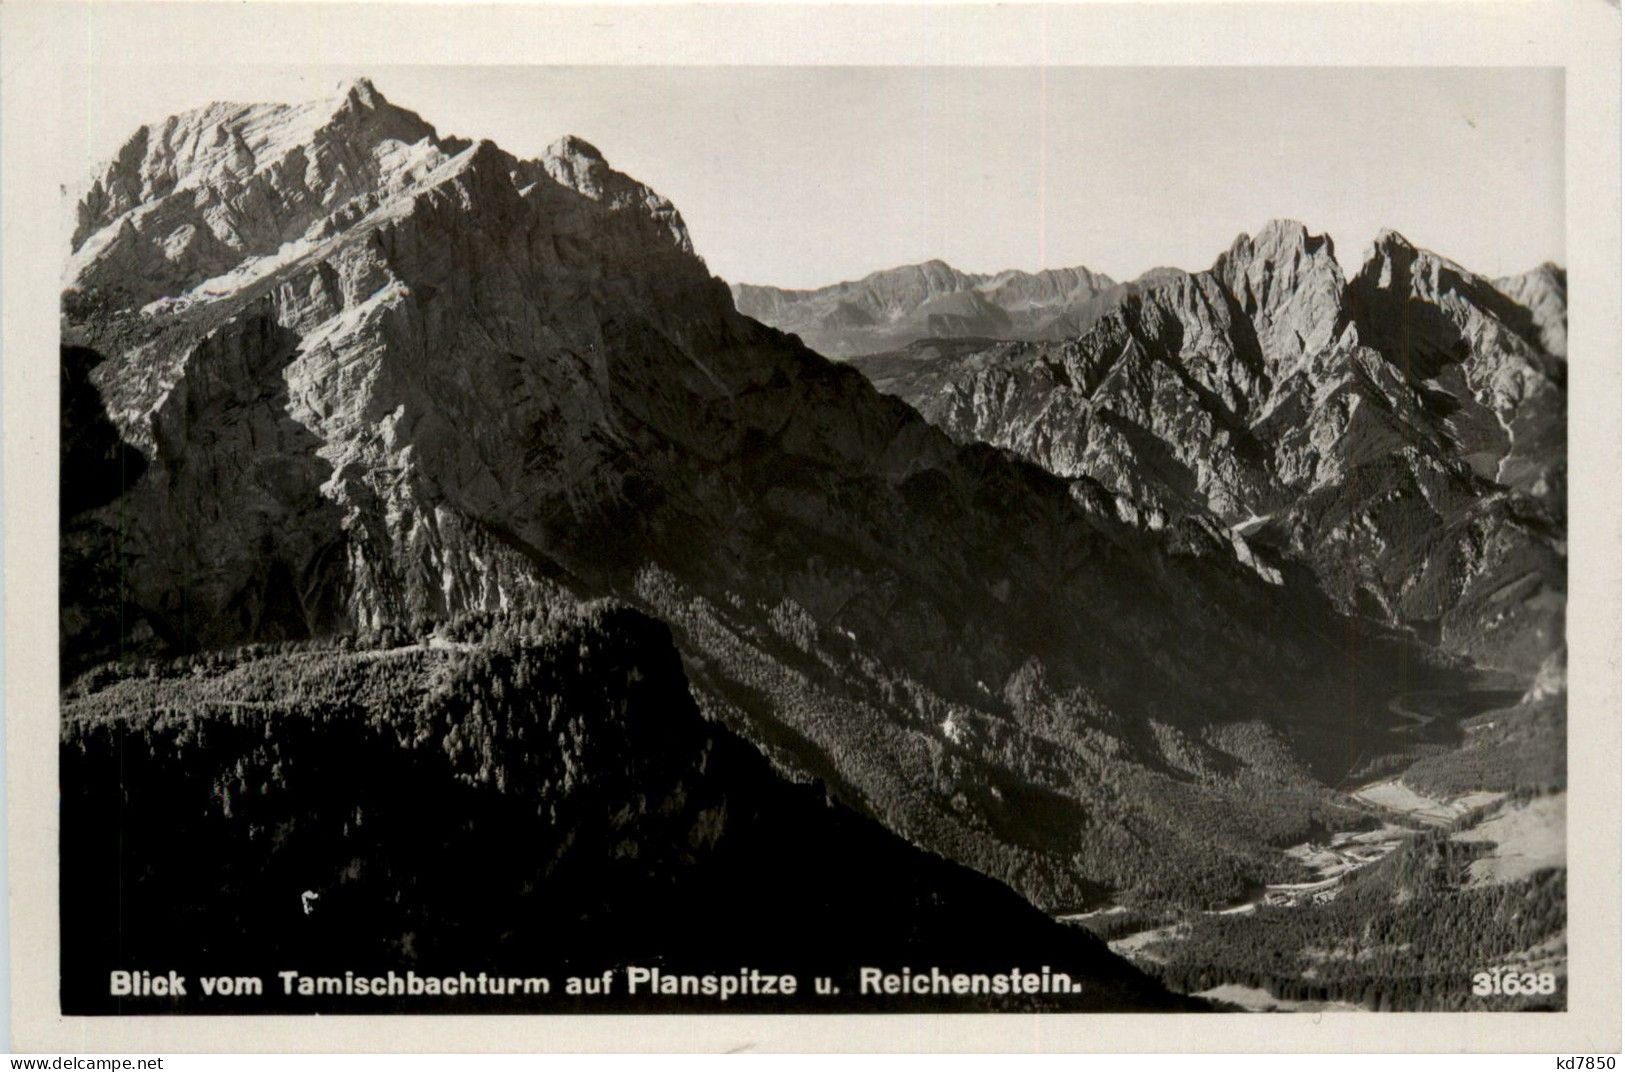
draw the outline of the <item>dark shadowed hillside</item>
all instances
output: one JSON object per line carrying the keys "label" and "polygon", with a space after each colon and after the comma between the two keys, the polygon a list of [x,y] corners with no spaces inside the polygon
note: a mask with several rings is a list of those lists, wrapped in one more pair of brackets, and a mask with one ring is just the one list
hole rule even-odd
{"label": "dark shadowed hillside", "polygon": [[[426,637],[395,629],[335,646],[287,645],[100,671],[70,691],[62,750],[64,1009],[69,1012],[682,1010],[953,1008],[1151,1009],[1185,1007],[1089,936],[1051,921],[999,884],[916,848],[828,798],[820,786],[782,781],[751,746],[698,714],[667,631],[640,613],[604,606],[460,621]],[[277,971],[317,976],[478,973],[551,977],[550,996],[284,998]],[[797,998],[628,998],[622,981],[603,999],[565,996],[564,975],[588,975],[648,964],[673,973],[794,972],[802,982]],[[860,998],[855,969],[859,966],[1007,973],[1013,968],[1066,972],[1080,983],[1076,993],[1014,997]],[[176,970],[194,980],[187,999],[110,999],[109,970]],[[263,1001],[202,996],[195,982],[202,973],[264,976]],[[834,977],[842,994],[814,996],[813,974]]]}

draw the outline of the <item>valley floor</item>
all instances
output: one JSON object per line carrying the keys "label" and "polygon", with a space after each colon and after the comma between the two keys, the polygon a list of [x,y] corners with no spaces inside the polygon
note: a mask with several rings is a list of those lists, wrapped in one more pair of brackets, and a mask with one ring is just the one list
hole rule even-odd
{"label": "valley floor", "polygon": [[[1108,938],[1110,947],[1179,990],[1249,1012],[1474,1007],[1470,980],[1476,972],[1504,968],[1555,975],[1559,995],[1566,972],[1562,882],[1566,862],[1565,793],[1542,780],[1535,762],[1524,785],[1513,785],[1490,768],[1482,789],[1443,791],[1429,787],[1443,766],[1457,775],[1482,769],[1481,752],[1492,749],[1498,719],[1504,729],[1524,726],[1531,714],[1524,706],[1477,716],[1464,726],[1466,744],[1457,752],[1430,756],[1404,773],[1352,787],[1346,797],[1369,817],[1371,824],[1286,848],[1282,853],[1302,874],[1298,881],[1268,884],[1242,903],[1211,911],[1147,913],[1119,904],[1061,918]],[[1529,999],[1498,998],[1486,1007],[1529,1008]]]}

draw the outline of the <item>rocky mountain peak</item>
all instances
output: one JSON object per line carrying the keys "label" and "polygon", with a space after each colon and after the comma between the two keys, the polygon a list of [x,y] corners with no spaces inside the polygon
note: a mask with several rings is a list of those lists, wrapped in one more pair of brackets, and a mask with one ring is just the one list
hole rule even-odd
{"label": "rocky mountain peak", "polygon": [[693,253],[692,241],[681,215],[672,203],[643,184],[612,168],[598,148],[578,136],[566,135],[549,146],[538,162],[544,173],[554,181],[617,212],[629,212],[637,221],[653,221],[660,233],[682,252]]}
{"label": "rocky mountain peak", "polygon": [[1236,238],[1228,252],[1228,256],[1272,257],[1280,260],[1293,255],[1312,254],[1324,247],[1331,253],[1331,239],[1327,235],[1313,235],[1304,224],[1296,220],[1281,218],[1269,220],[1256,234],[1242,233]]}
{"label": "rocky mountain peak", "polygon": [[1382,228],[1373,240],[1373,248],[1379,252],[1387,249],[1408,250],[1413,252],[1417,251],[1418,247],[1397,230],[1390,228]]}
{"label": "rocky mountain peak", "polygon": [[651,233],[685,253],[693,253],[685,225],[670,202],[610,167],[600,151],[577,136],[559,139],[536,161],[519,161],[493,144],[441,136],[417,114],[390,103],[369,78],[341,82],[329,96],[301,104],[211,104],[137,131],[80,201],[67,284],[83,303],[129,309],[148,306],[156,300],[195,301],[203,288],[215,293],[238,288],[248,278],[265,278],[366,216],[410,210],[405,200],[426,182],[440,181],[444,168],[474,169],[523,191],[557,183],[611,210],[636,232]]}
{"label": "rocky mountain peak", "polygon": [[549,158],[566,159],[582,162],[602,164],[606,163],[605,157],[597,147],[579,136],[570,134],[562,137],[548,147],[544,155]]}
{"label": "rocky mountain peak", "polygon": [[1446,275],[1468,275],[1444,257],[1417,246],[1397,231],[1385,228],[1373,240],[1364,253],[1357,276],[1368,284],[1383,288],[1411,286],[1413,280],[1435,294]]}
{"label": "rocky mountain peak", "polygon": [[1489,281],[1448,258],[1413,243],[1397,231],[1384,229],[1373,241],[1366,251],[1360,270],[1351,284],[1356,289],[1389,290],[1432,301],[1442,301],[1452,307],[1477,306],[1481,311],[1499,315],[1508,314],[1506,301]]}
{"label": "rocky mountain peak", "polygon": [[255,175],[291,165],[290,157],[301,153],[308,169],[314,151],[341,141],[351,151],[364,151],[385,140],[411,144],[436,135],[433,127],[416,114],[388,103],[369,81],[362,79],[343,83],[333,95],[296,105],[217,102],[139,128],[106,166],[79,203],[73,249],[79,249],[90,236],[132,209],[181,191],[223,183],[244,183]]}
{"label": "rocky mountain peak", "polygon": [[1530,274],[1539,277],[1546,281],[1553,287],[1561,291],[1566,300],[1567,273],[1565,268],[1551,261],[1547,261],[1535,269]]}
{"label": "rocky mountain peak", "polygon": [[[1558,327],[1559,319],[1566,325],[1566,286],[1560,269],[1540,270],[1497,284],[1432,251],[1417,247],[1397,232],[1385,229],[1371,245],[1359,272],[1351,281],[1348,294],[1364,339],[1428,377],[1442,365],[1465,360],[1464,373],[1484,391],[1492,379],[1499,381],[1494,393],[1521,398],[1532,386],[1528,377],[1550,380],[1559,374],[1554,360],[1566,354],[1566,330]],[[1509,376],[1523,385],[1514,387],[1505,382]]]}
{"label": "rocky mountain peak", "polygon": [[363,76],[341,82],[339,86],[339,97],[348,106],[355,109],[373,109],[388,103],[377,89],[371,79]]}
{"label": "rocky mountain peak", "polygon": [[1278,218],[1267,223],[1256,235],[1242,235],[1215,261],[1213,272],[1234,296],[1244,314],[1252,320],[1264,358],[1274,369],[1291,368],[1307,355],[1325,349],[1337,336],[1345,320],[1344,296],[1345,280],[1329,236],[1312,234],[1302,223]]}
{"label": "rocky mountain peak", "polygon": [[1541,345],[1548,353],[1566,358],[1567,288],[1566,269],[1546,261],[1541,266],[1519,275],[1497,279],[1494,286],[1530,312]]}
{"label": "rocky mountain peak", "polygon": [[1332,273],[1341,281],[1343,273],[1337,258],[1333,239],[1328,235],[1315,233],[1298,221],[1278,218],[1268,222],[1254,235],[1240,234],[1226,254],[1222,254],[1216,263],[1261,262],[1300,268],[1307,263],[1315,272]]}

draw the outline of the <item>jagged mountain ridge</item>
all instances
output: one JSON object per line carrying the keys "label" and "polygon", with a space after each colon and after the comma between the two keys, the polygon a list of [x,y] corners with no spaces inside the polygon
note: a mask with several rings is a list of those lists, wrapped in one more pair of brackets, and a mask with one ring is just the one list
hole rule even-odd
{"label": "jagged mountain ridge", "polygon": [[[70,671],[126,651],[186,651],[527,605],[568,592],[626,598],[672,624],[699,701],[791,769],[824,779],[842,799],[919,843],[1004,880],[1047,907],[1141,886],[1145,896],[1211,898],[1245,887],[1268,846],[1340,807],[1323,784],[1384,729],[1384,700],[1395,665],[1428,675],[1427,652],[1339,618],[1305,572],[1265,562],[1246,539],[1199,515],[1156,529],[1123,521],[1124,501],[1089,478],[1063,480],[984,445],[961,446],[863,378],[742,315],[694,253],[673,207],[572,138],[532,162],[403,122],[369,85],[320,107],[277,114],[344,139],[328,180],[306,181],[319,150],[293,143],[282,159],[186,172],[173,152],[129,170],[157,140],[140,133],[114,169],[179,176],[116,214],[91,206],[64,302],[64,340],[81,347],[108,426],[147,460],[117,495],[64,523],[64,667]],[[300,209],[250,243],[233,221],[270,190]],[[192,143],[234,144],[229,108],[177,118]],[[217,242],[170,241],[202,215]],[[118,444],[93,442],[87,458],[118,457]],[[1195,833],[1188,816],[1205,809],[1213,821]],[[285,148],[297,137],[240,138]]]}
{"label": "jagged mountain ridge", "polygon": [[1032,339],[1059,339],[1082,332],[1092,322],[1116,285],[1110,278],[1082,267],[1049,269],[1034,273],[1011,270],[993,274],[966,274],[939,260],[878,271],[859,280],[803,291],[736,283],[731,288],[738,311],[771,326],[797,335],[816,351],[837,359],[888,350],[920,338],[977,336]]}
{"label": "jagged mountain ridge", "polygon": [[1531,674],[1562,641],[1565,488],[1566,278],[1552,265],[1495,285],[1389,231],[1377,238],[1355,275],[1346,281],[1328,239],[1290,221],[1275,221],[1255,236],[1242,235],[1206,272],[1159,270],[1134,281],[1088,332],[1061,344],[923,343],[909,351],[860,359],[856,365],[961,441],[984,441],[1016,451],[1064,477],[1090,476],[1134,501],[1131,509],[1154,525],[1176,516],[1208,516],[1283,555],[1309,563],[1342,607],[1397,624],[1488,664]]}

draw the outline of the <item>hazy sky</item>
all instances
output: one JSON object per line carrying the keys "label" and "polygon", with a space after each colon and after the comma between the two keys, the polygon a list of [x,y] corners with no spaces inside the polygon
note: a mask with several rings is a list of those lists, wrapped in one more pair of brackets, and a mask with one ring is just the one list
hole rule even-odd
{"label": "hazy sky", "polygon": [[1563,80],[1557,69],[1163,68],[386,67],[371,70],[240,68],[176,69],[158,80],[107,67],[67,103],[85,132],[72,168],[82,176],[141,123],[214,100],[296,100],[322,96],[342,77],[366,73],[390,100],[419,112],[443,133],[490,138],[512,153],[529,157],[566,132],[595,143],[613,164],[674,200],[713,272],[730,280],[808,288],[935,256],[968,271],[1084,265],[1122,279],[1161,265],[1203,268],[1240,233],[1282,215],[1332,235],[1347,270],[1377,231],[1388,226],[1484,275],[1505,274],[1563,258]]}

